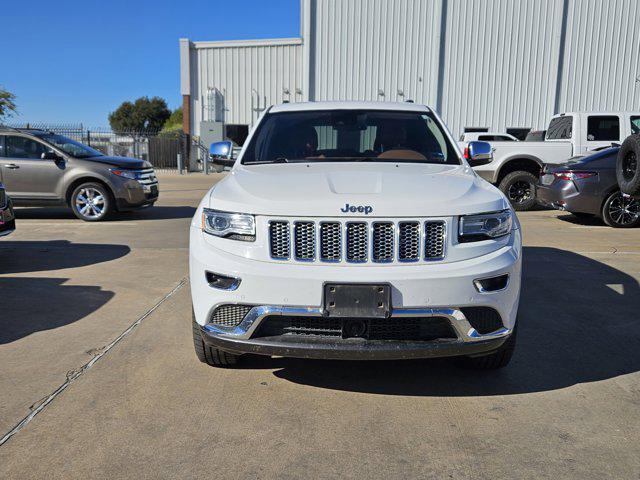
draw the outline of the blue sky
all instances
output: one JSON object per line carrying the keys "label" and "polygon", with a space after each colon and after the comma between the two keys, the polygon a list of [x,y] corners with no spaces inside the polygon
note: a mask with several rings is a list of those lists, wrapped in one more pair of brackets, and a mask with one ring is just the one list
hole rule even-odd
{"label": "blue sky", "polygon": [[192,40],[211,40],[244,39],[299,36],[299,0],[269,0],[159,1],[135,0],[95,1],[91,0],[53,1],[36,0],[28,2],[3,2],[0,33],[0,85],[16,95],[19,114],[9,121],[82,123],[89,127],[108,126],[107,116],[123,101],[145,96],[159,96],[165,98],[172,109],[181,104],[179,85],[179,38],[186,37]]}

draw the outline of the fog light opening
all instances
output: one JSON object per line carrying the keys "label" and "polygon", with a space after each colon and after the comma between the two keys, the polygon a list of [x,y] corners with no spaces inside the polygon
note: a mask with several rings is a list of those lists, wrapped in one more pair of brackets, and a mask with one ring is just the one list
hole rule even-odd
{"label": "fog light opening", "polygon": [[236,290],[239,286],[242,279],[223,275],[212,272],[206,271],[205,274],[206,279],[210,287],[219,289],[224,290]]}
{"label": "fog light opening", "polygon": [[508,283],[509,275],[507,274],[481,279],[477,279],[473,282],[475,287],[478,292],[483,293],[494,292],[498,291],[503,290],[507,287]]}

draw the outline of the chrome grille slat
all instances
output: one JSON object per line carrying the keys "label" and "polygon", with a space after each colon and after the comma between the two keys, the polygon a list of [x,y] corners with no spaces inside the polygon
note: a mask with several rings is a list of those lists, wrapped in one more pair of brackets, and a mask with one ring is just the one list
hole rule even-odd
{"label": "chrome grille slat", "polygon": [[419,222],[400,222],[398,225],[399,233],[398,258],[402,261],[418,261],[420,258],[420,227]]}
{"label": "chrome grille slat", "polygon": [[299,221],[294,223],[294,255],[297,260],[301,260],[310,261],[315,259],[315,250],[316,246],[315,239],[316,238],[315,231],[315,223],[313,222]]}
{"label": "chrome grille slat", "polygon": [[444,258],[445,252],[445,241],[446,237],[445,222],[441,221],[429,221],[425,223],[424,233],[425,239],[425,260],[439,260]]}
{"label": "chrome grille slat", "polygon": [[350,262],[362,263],[367,261],[368,257],[368,224],[364,222],[348,222],[346,225],[346,240],[347,244],[346,251],[346,259]]}
{"label": "chrome grille slat", "polygon": [[337,262],[341,260],[342,254],[342,230],[340,222],[322,222],[320,225],[320,258],[322,261]]}
{"label": "chrome grille slat", "polygon": [[374,262],[389,262],[393,261],[394,255],[394,224],[390,222],[374,222],[372,229],[372,258]]}
{"label": "chrome grille slat", "polygon": [[268,239],[270,256],[275,260],[303,262],[333,262],[366,263],[429,262],[443,260],[446,255],[446,221],[438,219],[421,219],[365,221],[355,220],[321,220],[303,219],[290,220],[268,220]]}
{"label": "chrome grille slat", "polygon": [[270,236],[269,234],[270,242],[270,254],[272,258],[282,260],[288,260],[290,256],[290,241],[289,222],[285,221],[272,221],[269,225]]}

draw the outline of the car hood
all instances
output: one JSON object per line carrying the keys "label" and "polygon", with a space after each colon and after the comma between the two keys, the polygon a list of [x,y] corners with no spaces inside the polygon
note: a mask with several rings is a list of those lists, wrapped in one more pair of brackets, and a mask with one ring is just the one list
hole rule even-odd
{"label": "car hood", "polygon": [[150,168],[153,166],[148,162],[143,160],[125,157],[111,156],[98,156],[96,157],[82,158],[81,160],[93,162],[96,162],[123,168],[134,169]]}
{"label": "car hood", "polygon": [[[239,165],[225,178],[212,188],[205,206],[218,210],[274,216],[308,216],[337,217],[348,216],[393,217],[446,216],[501,210],[509,207],[507,200],[500,191],[476,175],[468,166],[454,165],[391,163],[299,163],[295,164],[273,164],[249,166]],[[354,213],[347,206],[357,207]]]}

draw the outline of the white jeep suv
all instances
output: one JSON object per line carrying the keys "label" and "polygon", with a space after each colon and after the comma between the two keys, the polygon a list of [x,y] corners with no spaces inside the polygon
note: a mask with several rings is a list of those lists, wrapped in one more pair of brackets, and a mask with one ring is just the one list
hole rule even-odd
{"label": "white jeep suv", "polygon": [[[470,169],[438,115],[425,106],[408,103],[357,102],[314,102],[278,105],[265,112],[247,140],[230,174],[211,189],[200,203],[190,228],[190,278],[193,307],[193,338],[198,359],[211,365],[233,365],[243,353],[306,358],[349,359],[402,359],[461,355],[472,367],[497,368],[507,365],[514,350],[521,275],[521,234],[518,220],[504,195]],[[471,142],[468,151],[475,164],[490,160],[490,146],[482,142]],[[225,143],[212,145],[212,153],[230,151]]]}

